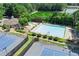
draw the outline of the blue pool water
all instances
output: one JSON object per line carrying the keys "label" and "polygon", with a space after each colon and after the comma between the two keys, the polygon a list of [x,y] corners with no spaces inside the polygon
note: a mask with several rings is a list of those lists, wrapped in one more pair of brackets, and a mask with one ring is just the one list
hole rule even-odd
{"label": "blue pool water", "polygon": [[45,48],[44,48],[43,52],[42,50],[41,56],[78,56],[76,54],[67,52],[54,50],[53,49]]}
{"label": "blue pool water", "polygon": [[7,35],[3,33],[0,33],[0,51],[1,51],[5,49],[13,43],[17,38],[16,36],[11,35]]}
{"label": "blue pool water", "polygon": [[64,52],[51,49],[45,48],[44,48],[43,52],[40,54],[43,56],[68,56],[69,54]]}
{"label": "blue pool water", "polygon": [[65,26],[54,25],[48,24],[41,24],[39,25],[35,28],[32,30],[32,32],[39,33],[47,35],[51,35],[57,37],[63,38],[64,36],[65,30]]}
{"label": "blue pool water", "polygon": [[24,36],[15,35],[11,33],[5,32],[0,32],[0,56],[4,56],[10,54],[12,54],[13,50],[14,52],[16,48],[17,49],[24,40],[26,37]]}

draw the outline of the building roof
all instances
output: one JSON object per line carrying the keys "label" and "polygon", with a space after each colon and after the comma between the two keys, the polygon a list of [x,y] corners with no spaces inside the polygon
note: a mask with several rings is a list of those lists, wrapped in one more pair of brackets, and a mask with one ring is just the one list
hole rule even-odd
{"label": "building roof", "polygon": [[78,10],[79,10],[79,6],[70,6],[66,7],[63,11],[60,12],[63,13],[67,13],[71,15],[72,14]]}

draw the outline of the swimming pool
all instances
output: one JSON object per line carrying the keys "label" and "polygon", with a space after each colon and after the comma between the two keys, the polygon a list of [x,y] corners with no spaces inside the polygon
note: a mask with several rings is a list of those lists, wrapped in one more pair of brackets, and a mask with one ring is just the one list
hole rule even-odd
{"label": "swimming pool", "polygon": [[10,35],[11,36],[8,35],[6,36],[5,36],[1,38],[0,39],[0,51],[4,50],[5,49],[15,41],[15,39]]}
{"label": "swimming pool", "polygon": [[69,54],[65,52],[59,51],[52,49],[44,48],[43,52],[42,50],[41,56],[68,56]]}
{"label": "swimming pool", "polygon": [[40,42],[35,42],[30,48],[24,55],[25,56],[78,56],[78,54],[69,50],[70,49],[66,49],[62,47],[60,47],[56,45],[48,44]]}
{"label": "swimming pool", "polygon": [[56,37],[63,38],[64,37],[65,29],[67,27],[58,25],[46,24],[41,24],[39,25],[31,31],[37,33],[39,33],[44,35],[48,35],[51,36],[51,35]]}
{"label": "swimming pool", "polygon": [[3,32],[0,32],[0,55],[6,55],[11,51],[19,44],[24,40],[24,39],[25,38],[14,35]]}

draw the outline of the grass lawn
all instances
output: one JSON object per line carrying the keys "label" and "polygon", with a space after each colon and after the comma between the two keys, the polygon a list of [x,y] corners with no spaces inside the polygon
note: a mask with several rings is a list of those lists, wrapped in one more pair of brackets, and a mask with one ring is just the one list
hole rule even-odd
{"label": "grass lawn", "polygon": [[41,18],[45,19],[53,15],[53,12],[45,11],[47,12],[41,11],[39,11],[31,15],[32,18],[39,17],[43,17]]}

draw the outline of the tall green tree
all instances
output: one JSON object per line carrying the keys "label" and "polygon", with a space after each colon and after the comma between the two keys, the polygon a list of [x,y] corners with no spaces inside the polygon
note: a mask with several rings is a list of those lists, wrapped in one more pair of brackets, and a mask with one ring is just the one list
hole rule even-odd
{"label": "tall green tree", "polygon": [[16,17],[20,17],[22,13],[28,12],[26,8],[21,4],[15,4],[15,7],[13,9],[13,15]]}
{"label": "tall green tree", "polygon": [[0,4],[0,21],[2,19],[5,12],[5,10],[2,4]]}
{"label": "tall green tree", "polygon": [[23,26],[27,25],[29,20],[29,17],[28,13],[22,13],[22,14],[19,19],[19,23]]}
{"label": "tall green tree", "polygon": [[13,17],[13,10],[14,4],[9,3],[7,4],[3,4],[3,5],[5,8],[5,16],[8,16],[10,19],[12,15]]}
{"label": "tall green tree", "polygon": [[62,3],[56,3],[52,5],[51,10],[54,11],[62,11],[66,6],[67,8],[67,4],[62,4],[64,3],[60,4]]}

